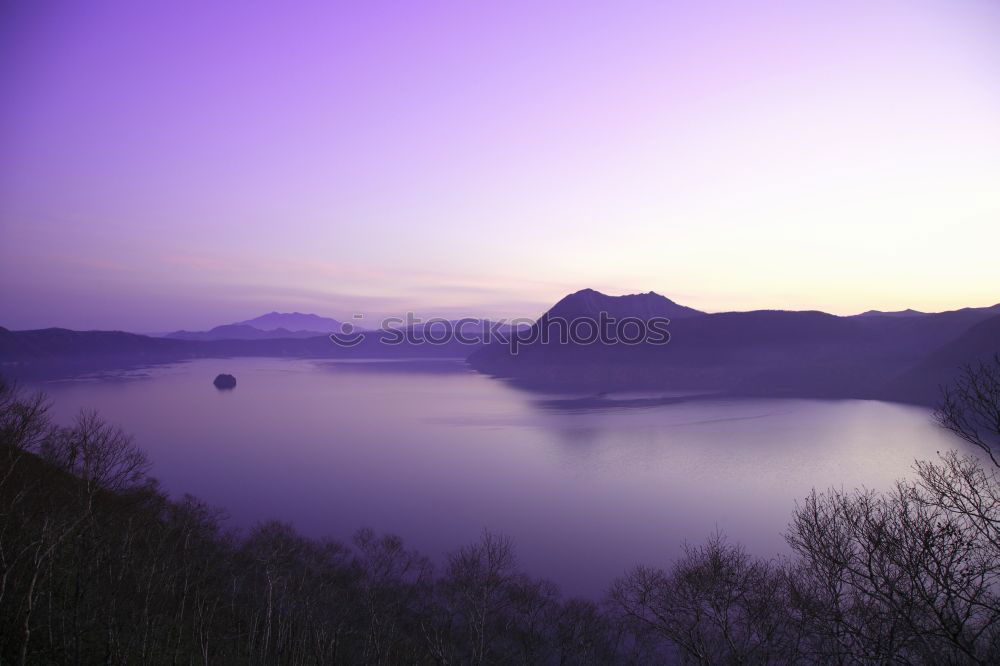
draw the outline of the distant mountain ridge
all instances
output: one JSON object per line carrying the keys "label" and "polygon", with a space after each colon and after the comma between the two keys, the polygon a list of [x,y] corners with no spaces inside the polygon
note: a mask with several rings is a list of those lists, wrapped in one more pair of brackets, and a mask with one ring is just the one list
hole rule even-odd
{"label": "distant mountain ridge", "polygon": [[168,363],[198,358],[251,357],[276,357],[326,359],[464,359],[474,347],[451,341],[441,345],[415,344],[393,340],[393,344],[384,344],[393,337],[387,331],[366,331],[361,334],[357,344],[352,346],[337,345],[326,335],[310,334],[307,338],[265,337],[250,339],[184,339],[148,336],[118,331],[78,331],[56,328],[16,331],[0,328],[0,374],[16,379],[65,377],[117,368],[127,368],[152,364]]}
{"label": "distant mountain ridge", "polygon": [[[681,305],[664,296],[652,291],[645,293],[611,296],[589,288],[585,288],[563,297],[548,310],[544,315],[570,320],[582,317],[596,317],[601,311],[617,319],[636,317],[646,321],[654,317],[682,320],[710,314],[687,306]],[[174,339],[212,341],[219,340],[236,340],[293,339],[325,335],[342,330],[342,323],[338,320],[309,313],[274,311],[248,320],[217,326],[207,331],[176,331],[159,336]],[[852,318],[918,318],[942,313],[928,313],[907,309],[890,312],[870,310]],[[449,325],[437,322],[428,329],[426,324],[419,324],[413,327],[417,331],[427,330],[442,331]],[[971,311],[994,311],[1000,315],[1000,304],[986,308],[965,308]],[[498,330],[505,332],[510,331],[510,325],[502,324]],[[352,322],[355,331],[365,329]],[[474,327],[464,326],[463,330],[471,331]],[[454,320],[449,323],[453,325],[459,320]],[[397,325],[389,328],[401,328]]]}
{"label": "distant mountain ridge", "polygon": [[252,340],[275,339],[292,339],[325,336],[342,331],[342,324],[338,320],[309,313],[292,312],[284,313],[274,311],[248,320],[217,326],[207,331],[193,331],[181,330],[159,336],[172,339],[212,341],[221,340]]}
{"label": "distant mountain ridge", "polygon": [[[58,373],[205,357],[254,356],[314,358],[466,358],[470,368],[528,388],[577,392],[602,392],[622,390],[689,390],[747,396],[881,399],[933,403],[940,383],[948,383],[962,364],[1000,352],[1000,305],[935,313],[901,312],[839,316],[817,311],[762,310],[746,312],[703,313],[653,292],[612,297],[586,288],[560,299],[531,328],[547,317],[593,318],[606,311],[611,317],[670,318],[670,344],[586,344],[554,342],[521,346],[515,355],[504,342],[484,345],[482,338],[470,346],[451,339],[440,345],[403,340],[397,330],[365,330],[356,346],[338,346],[324,332],[285,328],[258,328],[247,323],[224,325],[205,332],[179,332],[158,338],[115,331],[73,331],[62,329],[11,331],[0,327],[0,372],[16,377],[49,376]],[[314,315],[275,312],[249,321],[263,327],[282,321],[325,327],[332,320]]]}
{"label": "distant mountain ridge", "polygon": [[957,368],[969,364],[974,365],[981,362],[988,362],[991,358],[1000,353],[1000,314],[974,325],[961,335],[933,352],[920,362],[899,375],[883,389],[883,395],[912,402],[923,403],[932,402],[940,396],[940,387],[947,386],[954,380]]}
{"label": "distant mountain ridge", "polygon": [[283,328],[266,330],[243,324],[230,324],[216,327],[207,331],[188,331],[182,330],[167,334],[161,337],[184,340],[253,340],[322,337],[327,334],[315,331],[303,330],[293,331]]}
{"label": "distant mountain ridge", "polygon": [[963,308],[959,310],[930,313],[912,309],[908,309],[896,311],[888,311],[870,310],[854,316],[857,317],[917,317],[938,314],[943,314],[947,312],[954,312],[971,311],[1000,314],[1000,303],[990,306],[976,308],[972,307]]}
{"label": "distant mountain ridge", "polygon": [[[977,324],[998,314],[1000,307],[967,308],[950,312],[899,316],[837,316],[817,311],[762,310],[746,312],[701,313],[697,311],[673,310],[669,344],[661,345],[646,343],[635,345],[562,342],[554,340],[519,346],[515,355],[506,344],[490,344],[470,354],[468,364],[478,371],[506,379],[526,388],[563,391],[670,390],[712,391],[732,395],[832,398],[876,398],[926,401],[929,391],[903,391],[895,379]],[[620,317],[669,312],[678,305],[654,293],[614,298],[588,289],[565,297],[539,318],[540,323],[553,316],[594,318],[601,309]],[[985,343],[978,337],[980,345],[1000,351],[1000,337],[988,338]]]}
{"label": "distant mountain ridge", "polygon": [[338,320],[309,313],[302,313],[298,312],[284,313],[274,311],[248,320],[235,322],[235,326],[247,326],[266,331],[282,329],[289,331],[309,331],[324,334],[341,331],[341,324]]}
{"label": "distant mountain ridge", "polygon": [[856,316],[865,317],[879,316],[892,317],[906,317],[927,315],[927,313],[911,309],[904,309],[906,310],[894,311],[887,311],[869,310]]}

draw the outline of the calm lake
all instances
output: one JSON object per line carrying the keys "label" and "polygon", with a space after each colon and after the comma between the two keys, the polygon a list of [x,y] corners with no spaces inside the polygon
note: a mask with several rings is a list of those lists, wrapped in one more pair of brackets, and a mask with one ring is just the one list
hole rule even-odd
{"label": "calm lake", "polygon": [[[394,533],[433,558],[477,539],[485,528],[512,537],[524,570],[559,583],[566,593],[598,597],[613,578],[636,563],[666,565],[679,554],[684,541],[698,543],[718,529],[759,556],[787,551],[782,536],[795,502],[815,487],[886,487],[909,472],[912,461],[961,444],[932,423],[927,409],[870,401],[755,400],[705,399],[662,405],[610,402],[637,396],[616,396],[580,403],[522,391],[467,370],[461,362],[341,362],[249,358],[194,361],[88,378],[34,384],[49,393],[57,421],[67,423],[80,408],[93,408],[134,435],[153,462],[153,473],[173,495],[190,493],[226,510],[234,527],[247,527],[270,517],[292,522],[304,534],[348,540],[359,526]],[[236,375],[239,385],[232,391],[218,391],[211,382],[220,371]]]}

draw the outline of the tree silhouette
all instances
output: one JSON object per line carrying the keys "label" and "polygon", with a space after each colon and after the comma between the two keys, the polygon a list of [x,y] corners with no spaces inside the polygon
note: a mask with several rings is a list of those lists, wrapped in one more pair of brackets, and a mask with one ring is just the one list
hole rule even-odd
{"label": "tree silhouette", "polygon": [[988,454],[994,465],[1000,467],[1000,461],[996,455],[1000,446],[1000,352],[990,360],[963,366],[954,384],[943,389],[943,399],[934,416],[939,424]]}

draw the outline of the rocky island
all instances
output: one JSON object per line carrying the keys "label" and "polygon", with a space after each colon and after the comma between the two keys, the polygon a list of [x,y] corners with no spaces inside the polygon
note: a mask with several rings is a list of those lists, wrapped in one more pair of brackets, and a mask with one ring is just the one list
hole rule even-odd
{"label": "rocky island", "polygon": [[222,390],[226,390],[235,388],[237,382],[235,376],[228,374],[220,374],[214,379],[213,383],[216,388]]}

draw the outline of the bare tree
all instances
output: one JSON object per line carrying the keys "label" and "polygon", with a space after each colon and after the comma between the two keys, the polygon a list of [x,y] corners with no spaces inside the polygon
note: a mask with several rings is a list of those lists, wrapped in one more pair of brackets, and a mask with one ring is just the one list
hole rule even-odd
{"label": "bare tree", "polygon": [[450,555],[445,582],[457,612],[464,622],[471,651],[469,658],[470,663],[482,663],[489,660],[496,621],[510,603],[506,588],[514,579],[516,572],[516,558],[509,538],[485,532],[479,543],[462,548]]}
{"label": "bare tree", "polygon": [[991,360],[963,366],[960,374],[953,386],[944,388],[942,402],[934,414],[937,422],[963,439],[987,453],[994,464],[1000,468],[1000,460],[995,456],[1000,445],[1000,352]]}
{"label": "bare tree", "polygon": [[967,522],[979,538],[988,543],[994,552],[994,556],[1000,559],[1000,473],[983,467],[974,457],[949,451],[942,456],[940,462],[918,461],[915,466],[922,492],[917,495],[919,501],[938,508]]}
{"label": "bare tree", "polygon": [[[950,470],[925,465],[923,474],[937,485],[931,489],[922,482],[900,482],[891,493],[829,491],[811,494],[796,510],[788,539],[802,561],[795,580],[795,599],[816,654],[827,659],[844,658],[881,663],[995,663],[1000,622],[1000,559],[978,520],[953,510],[953,492],[963,492],[958,484],[941,492],[940,483],[955,481]],[[974,484],[988,481],[988,476],[971,476]],[[995,494],[997,489],[978,488],[978,493]]]}
{"label": "bare tree", "polygon": [[81,479],[91,494],[97,490],[122,491],[134,487],[144,481],[150,465],[144,452],[133,444],[132,438],[119,428],[105,423],[95,411],[80,411],[73,427],[56,429],[42,441],[39,452],[47,462]]}
{"label": "bare tree", "polygon": [[365,663],[384,664],[406,661],[405,652],[413,648],[409,639],[410,628],[416,626],[415,612],[422,598],[429,594],[432,570],[429,560],[414,551],[406,549],[402,539],[393,535],[378,537],[369,529],[361,529],[355,534],[354,543],[359,552],[357,563],[361,570],[360,602],[364,610],[366,626],[363,659]]}
{"label": "bare tree", "polygon": [[742,547],[729,545],[721,535],[716,535],[703,546],[685,548],[685,554],[669,571],[639,566],[613,583],[611,600],[623,615],[654,631],[668,642],[665,650],[676,649],[682,662],[703,664],[737,664],[793,661],[795,643],[788,634],[785,575],[778,563],[751,558]]}
{"label": "bare tree", "polygon": [[0,445],[9,448],[11,452],[16,452],[35,449],[50,429],[51,425],[47,414],[49,406],[46,396],[40,392],[28,395],[24,394],[16,384],[0,376]]}

